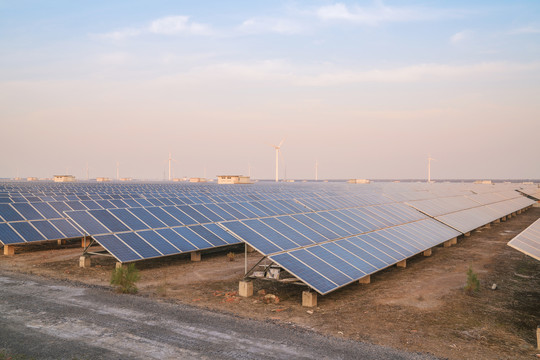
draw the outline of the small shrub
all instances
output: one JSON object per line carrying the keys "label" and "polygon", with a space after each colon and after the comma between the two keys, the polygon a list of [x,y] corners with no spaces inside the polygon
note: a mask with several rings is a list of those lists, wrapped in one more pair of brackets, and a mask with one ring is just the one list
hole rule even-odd
{"label": "small shrub", "polygon": [[110,284],[116,287],[116,290],[121,293],[128,293],[135,294],[138,290],[135,284],[140,278],[140,275],[138,270],[133,263],[126,266],[122,266],[113,270],[111,277]]}
{"label": "small shrub", "polygon": [[235,260],[235,253],[233,252],[229,252],[227,255],[227,257],[231,262]]}
{"label": "small shrub", "polygon": [[469,268],[467,272],[467,282],[464,288],[464,289],[467,293],[471,294],[480,290],[480,282],[478,278],[476,273],[473,271],[472,266],[469,266]]}

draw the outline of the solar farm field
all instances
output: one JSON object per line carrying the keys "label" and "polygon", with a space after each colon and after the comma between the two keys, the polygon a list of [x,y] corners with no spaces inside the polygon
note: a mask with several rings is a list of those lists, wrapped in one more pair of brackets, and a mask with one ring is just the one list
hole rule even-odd
{"label": "solar farm field", "polygon": [[[426,191],[426,184],[380,184],[374,193],[363,188],[352,188],[344,197],[338,193],[348,186],[307,184],[301,192],[310,210],[291,208],[297,201],[288,205],[291,213],[238,219],[231,226],[231,219],[195,224],[206,227],[211,223],[231,232],[239,242],[205,251],[201,262],[190,262],[189,252],[180,252],[174,256],[151,256],[135,263],[142,273],[138,287],[142,296],[219,310],[247,317],[312,329],[328,335],[385,345],[410,351],[428,352],[439,357],[454,359],[530,358],[534,353],[536,324],[540,323],[540,310],[537,305],[540,300],[540,262],[510,247],[506,244],[540,217],[540,208],[533,208],[500,222],[493,221],[532,202],[517,203],[527,199],[507,188],[479,187],[474,192],[459,184],[441,184]],[[82,250],[79,243],[58,246],[55,242],[33,242],[17,248],[16,256],[0,256],[0,271],[16,271],[107,287],[117,257],[92,257],[92,268],[77,267]],[[457,245],[449,247],[436,246],[457,233],[450,233],[439,242],[428,245],[434,252],[430,257],[423,257],[420,248],[407,259],[407,268],[392,266],[398,258],[372,273],[370,285],[344,280],[343,286],[318,266],[322,260],[350,278],[354,270],[318,248],[334,253],[346,254],[337,247],[344,249],[383,243],[396,245],[398,241],[417,246],[421,234],[430,234],[426,222],[436,223],[445,231],[459,232]],[[287,254],[329,281],[333,290],[319,297],[317,306],[312,308],[301,307],[301,290],[311,286],[315,291],[320,284],[308,276],[297,276],[305,282],[303,286],[260,280],[254,282],[255,294],[249,298],[238,297],[238,282],[244,278],[244,241],[259,251],[248,253],[247,264],[249,269],[265,255],[279,261],[279,255]],[[284,224],[293,224],[304,232],[307,225],[327,238],[294,248],[287,240],[315,239],[315,235],[291,238],[290,232],[278,231],[281,236],[268,229],[282,229]],[[286,201],[284,194],[291,198],[299,185],[281,188],[265,184],[247,190],[271,196],[273,201]],[[463,290],[469,266],[478,274],[481,286],[479,293],[468,294]],[[265,244],[265,248],[289,244],[290,248],[271,252],[256,244]],[[356,234],[351,226],[370,225],[370,230]],[[314,192],[335,200],[313,202]],[[114,232],[121,241],[128,234],[141,230]],[[241,197],[227,203],[263,201]],[[227,188],[228,196],[238,196],[239,188]],[[159,233],[168,228],[163,226],[152,230]],[[225,204],[221,196],[212,203]],[[131,214],[139,211],[124,206]],[[347,263],[354,267],[351,254]],[[461,223],[459,213],[467,214]],[[172,226],[188,228],[194,224]],[[371,249],[367,254],[374,256],[375,249]],[[474,229],[468,237],[462,235]],[[75,222],[68,215],[66,221]],[[258,236],[247,236],[254,231]]]}

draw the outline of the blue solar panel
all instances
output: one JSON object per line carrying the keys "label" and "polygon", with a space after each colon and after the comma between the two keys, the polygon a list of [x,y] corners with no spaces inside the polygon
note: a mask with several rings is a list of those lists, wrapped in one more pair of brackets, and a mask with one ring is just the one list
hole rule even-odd
{"label": "blue solar panel", "polygon": [[125,262],[140,260],[141,256],[136,253],[115,235],[102,235],[100,236],[94,236],[95,240],[99,242],[102,246],[120,261]]}
{"label": "blue solar panel", "polygon": [[270,241],[275,244],[283,250],[288,250],[297,248],[299,245],[278,232],[259,220],[255,219],[250,220],[245,220],[243,223]]}
{"label": "blue solar panel", "polygon": [[332,282],[310,267],[306,265],[290,255],[289,253],[284,253],[270,256],[269,258],[282,266],[291,273],[322,293],[328,292],[336,288],[336,284]]}
{"label": "blue solar panel", "polygon": [[43,215],[45,219],[53,219],[62,218],[63,216],[47,203],[45,202],[37,202],[32,204],[34,207],[36,209]]}
{"label": "blue solar panel", "polygon": [[64,234],[64,238],[71,238],[82,237],[82,233],[65,219],[59,219],[55,220],[50,220],[51,225],[52,224]]}
{"label": "blue solar panel", "polygon": [[140,236],[145,240],[152,245],[159,251],[164,255],[168,255],[175,254],[181,252],[176,248],[158,233],[154,231],[150,230],[140,231],[136,234]]}
{"label": "blue solar panel", "polygon": [[165,229],[155,230],[159,234],[168,241],[181,251],[186,252],[197,250],[197,247],[192,244],[185,239],[172,229]]}
{"label": "blue solar panel", "polygon": [[150,207],[146,209],[150,212],[161,221],[170,227],[173,226],[178,226],[183,224],[183,223],[176,219],[164,210],[162,208],[156,207]]}
{"label": "blue solar panel", "polygon": [[16,233],[8,224],[4,223],[0,223],[0,238],[2,243],[5,244],[10,244],[23,243],[26,241]]}
{"label": "blue solar panel", "polygon": [[40,220],[42,221],[32,221],[31,223],[40,233],[44,235],[47,240],[52,240],[61,239],[65,238],[65,236],[53,226],[50,222],[45,220]]}
{"label": "blue solar panel", "polygon": [[93,235],[109,233],[111,232],[106,228],[86,211],[74,211],[65,213],[74,221],[84,230],[86,234]]}
{"label": "blue solar panel", "polygon": [[320,245],[323,248],[329,251],[336,256],[344,260],[360,270],[368,274],[372,273],[378,270],[378,268],[361,258],[350,252],[344,248],[333,242],[332,243],[328,243]]}
{"label": "blue solar panel", "polygon": [[207,249],[213,247],[213,245],[199,235],[188,227],[177,227],[172,229],[176,232],[189,242],[199,249]]}
{"label": "blue solar panel", "polygon": [[4,203],[0,204],[0,217],[1,215],[4,220],[9,222],[14,221],[20,221],[25,219],[9,204],[2,204]]}
{"label": "blue solar panel", "polygon": [[199,235],[214,246],[218,246],[227,245],[227,243],[216,235],[204,227],[200,225],[189,226],[190,229]]}
{"label": "blue solar panel", "polygon": [[164,223],[158,219],[145,208],[130,208],[129,211],[139,219],[149,226],[149,228],[160,228],[167,227],[165,223]]}
{"label": "blue solar panel", "polygon": [[112,232],[118,232],[129,231],[130,229],[110,213],[106,210],[90,210],[88,212]]}
{"label": "blue solar panel", "polygon": [[135,216],[126,209],[110,209],[109,212],[115,216],[128,227],[133,230],[142,230],[149,229],[149,226],[145,224]]}
{"label": "blue solar panel", "polygon": [[348,275],[354,279],[363,278],[367,273],[355,267],[351,264],[340,258],[329,251],[320,245],[307,248],[306,250],[319,258],[324,260],[331,264],[343,273]]}
{"label": "blue solar panel", "polygon": [[274,244],[251,229],[242,223],[238,221],[234,222],[228,222],[223,224],[238,236],[243,239],[249,239],[249,244],[257,249],[263,253],[268,254],[281,251],[281,249]]}
{"label": "blue solar panel", "polygon": [[239,238],[234,237],[231,233],[225,230],[216,224],[208,224],[203,226],[208,229],[210,231],[215,234],[221,239],[227,243],[230,244],[237,244],[242,242],[238,239]]}
{"label": "blue solar panel", "polygon": [[11,223],[12,228],[19,234],[28,242],[39,241],[45,240],[45,239],[30,223],[24,222],[15,222]]}
{"label": "blue solar panel", "polygon": [[321,260],[306,250],[302,249],[291,251],[289,254],[295,257],[304,263],[317,270],[319,273],[333,282],[337,285],[340,286],[344,285],[348,283],[353,279],[336,269],[336,268]]}
{"label": "blue solar panel", "polygon": [[184,212],[192,218],[198,223],[209,223],[212,221],[194,209],[190,206],[186,205],[182,206],[178,206],[178,208]]}
{"label": "blue solar panel", "polygon": [[157,257],[161,255],[158,251],[140,237],[135,233],[132,232],[128,233],[122,233],[116,234],[118,238],[122,240],[126,244],[139,254],[142,258],[148,258]]}

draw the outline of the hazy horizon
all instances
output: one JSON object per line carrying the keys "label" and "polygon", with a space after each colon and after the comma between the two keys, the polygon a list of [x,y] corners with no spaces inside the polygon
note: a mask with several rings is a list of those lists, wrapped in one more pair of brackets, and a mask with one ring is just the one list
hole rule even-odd
{"label": "hazy horizon", "polygon": [[315,161],[319,163],[319,179],[427,179],[428,154],[437,159],[431,163],[431,179],[540,179],[539,145],[540,123],[540,3],[536,1],[447,2],[435,1],[371,1],[183,2],[171,1],[133,2],[7,1],[0,3],[0,152],[0,178],[51,177],[65,172],[85,180],[88,165],[90,178],[103,177],[116,178],[118,161],[121,177],[160,180],[168,176],[168,153],[173,153],[173,177],[213,177],[220,174],[251,174],[255,179],[274,179],[275,151],[271,146],[285,138],[282,153],[288,179],[315,179]]}

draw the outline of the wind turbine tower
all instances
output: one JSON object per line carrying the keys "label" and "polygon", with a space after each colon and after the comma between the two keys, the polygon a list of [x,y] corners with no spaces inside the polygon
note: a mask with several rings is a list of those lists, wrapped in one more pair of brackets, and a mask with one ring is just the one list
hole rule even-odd
{"label": "wind turbine tower", "polygon": [[278,182],[279,180],[278,174],[279,170],[279,155],[281,154],[281,150],[280,149],[284,142],[285,138],[283,138],[279,144],[280,145],[270,145],[273,146],[276,152],[275,167],[275,182]]}
{"label": "wind turbine tower", "polygon": [[431,161],[434,160],[434,161],[437,159],[432,158],[431,155],[428,155],[428,183],[431,183]]}
{"label": "wind turbine tower", "polygon": [[168,180],[171,181],[172,181],[172,163],[173,161],[176,162],[176,160],[172,158],[172,156],[171,152],[169,152],[168,163]]}

